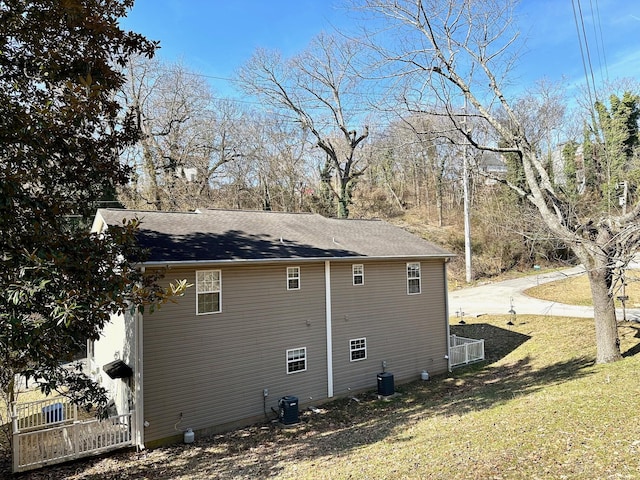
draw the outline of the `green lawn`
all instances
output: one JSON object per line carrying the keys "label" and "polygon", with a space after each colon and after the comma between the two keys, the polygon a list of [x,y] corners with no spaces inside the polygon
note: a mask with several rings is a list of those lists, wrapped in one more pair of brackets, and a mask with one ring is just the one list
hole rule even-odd
{"label": "green lawn", "polygon": [[[177,445],[140,453],[128,452],[44,470],[51,478],[88,479],[144,478],[155,479],[253,479],[257,478],[306,479],[604,479],[640,478],[640,422],[636,419],[640,406],[640,362],[634,353],[640,350],[640,326],[631,323],[620,327],[621,343],[625,358],[616,364],[594,365],[593,324],[589,319],[518,316],[515,326],[507,326],[507,316],[467,319],[467,325],[452,325],[455,334],[486,339],[487,361],[427,381],[395,386],[399,394],[393,401],[381,401],[371,392],[323,405],[319,413],[301,412],[301,424],[289,429],[266,423],[207,438],[197,437],[193,445]],[[43,478],[43,471],[18,478]]]}

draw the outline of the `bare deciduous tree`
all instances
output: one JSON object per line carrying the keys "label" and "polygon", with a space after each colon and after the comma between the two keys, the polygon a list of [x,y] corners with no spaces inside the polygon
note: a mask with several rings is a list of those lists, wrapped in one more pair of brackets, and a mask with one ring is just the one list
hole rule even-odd
{"label": "bare deciduous tree", "polygon": [[[353,95],[357,93],[359,78],[353,67],[359,51],[357,44],[326,35],[320,35],[305,52],[285,62],[277,53],[259,50],[241,70],[239,75],[241,83],[247,91],[258,96],[277,110],[286,112],[315,138],[317,145],[326,155],[327,161],[322,178],[326,186],[331,188],[338,203],[338,217],[348,217],[352,189],[366,167],[363,160],[358,154],[358,148],[369,134],[367,125],[360,132],[351,126],[358,121],[358,111]],[[336,187],[328,180],[335,175]]]}
{"label": "bare deciduous tree", "polygon": [[[585,267],[590,283],[594,306],[597,354],[597,363],[612,362],[621,358],[618,340],[613,288],[617,270],[627,265],[640,241],[638,222],[640,215],[640,202],[634,203],[625,215],[614,209],[589,210],[588,215],[578,216],[559,187],[554,182],[537,144],[537,134],[519,113],[517,99],[508,98],[506,80],[517,53],[516,42],[518,35],[512,16],[513,1],[445,0],[364,0],[368,9],[384,19],[386,33],[392,30],[398,34],[394,41],[383,44],[373,36],[369,37],[371,44],[386,62],[393,74],[428,88],[432,98],[437,99],[439,107],[451,112],[451,119],[470,144],[476,148],[514,155],[522,169],[524,180],[522,185],[509,184],[519,195],[534,205],[547,227],[556,237],[566,243]],[[460,124],[457,113],[464,97],[469,103],[469,112],[479,117],[493,134],[494,142],[486,144]]]}
{"label": "bare deciduous tree", "polygon": [[129,63],[128,80],[122,92],[127,104],[134,109],[136,121],[143,134],[138,145],[127,152],[129,162],[137,173],[127,195],[129,204],[157,209],[183,210],[205,205],[210,202],[209,190],[217,175],[222,175],[225,164],[239,159],[242,141],[240,124],[244,113],[233,103],[215,99],[210,87],[203,78],[189,71],[180,64],[166,64],[138,59]]}
{"label": "bare deciduous tree", "polygon": [[283,119],[255,111],[246,115],[239,127],[243,139],[242,162],[230,162],[225,169],[224,184],[216,183],[219,188],[212,189],[212,194],[216,194],[215,202],[221,206],[242,209],[246,208],[294,212],[308,210],[305,200],[311,185],[309,174],[311,170],[309,152],[311,146],[307,138],[307,133]]}

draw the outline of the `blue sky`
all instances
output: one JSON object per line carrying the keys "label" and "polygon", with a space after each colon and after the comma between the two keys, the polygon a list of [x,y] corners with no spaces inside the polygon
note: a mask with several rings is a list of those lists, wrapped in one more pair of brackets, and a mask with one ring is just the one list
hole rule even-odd
{"label": "blue sky", "polygon": [[[543,77],[553,80],[564,80],[572,84],[584,82],[584,67],[582,62],[574,11],[571,0],[523,0],[519,7],[519,23],[522,33],[527,39],[527,50],[522,57],[520,67],[528,81]],[[640,3],[636,0],[581,0],[583,17],[594,74],[597,82],[607,77],[611,80],[624,77],[640,78]],[[595,21],[592,14],[599,15],[599,22]]]}
{"label": "blue sky", "polygon": [[[349,31],[352,21],[341,0],[137,0],[123,26],[161,42],[160,59],[170,61],[180,61],[194,71],[208,76],[211,84],[221,95],[231,95],[232,85],[226,80],[260,47],[280,50],[284,57],[300,52],[319,32],[335,30]],[[521,57],[516,79],[523,86],[534,83],[536,79],[563,80],[571,85],[584,83],[584,72],[571,0],[522,0],[517,12],[521,34],[527,38],[526,50]],[[581,0],[583,14],[596,81],[601,81],[606,75],[599,70],[606,65],[609,79],[623,77],[640,78],[640,0]],[[599,14],[600,23],[593,23],[592,12]]]}
{"label": "blue sky", "polygon": [[[257,47],[279,50],[286,57],[299,53],[319,32],[345,27],[346,19],[345,12],[339,1],[329,0],[136,0],[134,7],[123,23],[124,27],[138,32],[153,40],[160,40],[161,48],[157,55],[161,60],[175,61],[180,60],[188,67],[199,73],[214,77],[228,78],[251,57]],[[210,80],[213,86],[221,92],[230,87],[229,82],[215,78]]]}

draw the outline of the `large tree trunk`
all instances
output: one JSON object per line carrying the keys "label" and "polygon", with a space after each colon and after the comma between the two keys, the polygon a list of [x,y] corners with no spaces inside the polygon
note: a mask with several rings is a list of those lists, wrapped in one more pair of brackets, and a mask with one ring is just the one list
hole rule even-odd
{"label": "large tree trunk", "polygon": [[340,187],[338,199],[338,210],[337,214],[338,218],[344,219],[348,218],[349,214],[349,206],[351,202],[349,191],[348,181],[341,177],[340,182]]}
{"label": "large tree trunk", "polygon": [[[522,156],[522,164],[528,185],[531,191],[527,198],[537,207],[542,218],[549,228],[558,238],[571,239],[572,249],[586,270],[589,279],[594,309],[594,314],[596,349],[596,363],[606,363],[621,360],[612,285],[612,273],[614,237],[606,221],[599,224],[592,222],[581,226],[574,232],[561,222],[558,214],[561,210],[558,204],[562,204],[556,193],[549,177],[528,144],[521,149],[526,153]],[[557,203],[547,202],[547,198],[553,198]]]}
{"label": "large tree trunk", "polygon": [[145,139],[141,140],[143,156],[143,169],[148,178],[148,190],[147,204],[152,205],[154,209],[158,211],[162,210],[162,204],[157,177],[157,172],[153,156],[151,152],[151,147],[148,146],[149,139]]}
{"label": "large tree trunk", "polygon": [[590,267],[585,266],[587,269],[587,275],[589,279],[594,308],[595,332],[596,345],[597,349],[596,359],[596,363],[605,363],[612,362],[622,359],[621,355],[619,345],[615,307],[613,296],[611,289],[611,269],[604,262],[596,260]]}

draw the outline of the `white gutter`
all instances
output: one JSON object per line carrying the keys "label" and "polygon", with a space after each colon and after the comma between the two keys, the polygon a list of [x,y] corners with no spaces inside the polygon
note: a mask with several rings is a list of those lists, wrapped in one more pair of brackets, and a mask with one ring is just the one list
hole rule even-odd
{"label": "white gutter", "polygon": [[331,399],[334,395],[333,380],[332,342],[332,317],[331,284],[331,276],[330,261],[325,261],[325,294],[326,326],[327,363],[327,397]]}
{"label": "white gutter", "polygon": [[[324,261],[329,261],[326,257],[285,257],[280,258],[248,259],[239,259],[235,258],[222,260],[189,260],[147,261],[140,263],[148,268],[180,266],[219,265],[229,264],[278,263],[288,263],[293,262],[302,263]],[[352,262],[360,260],[415,260],[424,259],[428,260],[437,259],[448,259],[457,256],[454,254],[434,254],[432,255],[413,255],[391,256],[360,256],[338,257],[330,257],[330,261],[336,262]]]}

